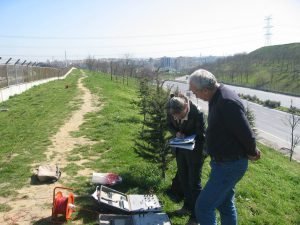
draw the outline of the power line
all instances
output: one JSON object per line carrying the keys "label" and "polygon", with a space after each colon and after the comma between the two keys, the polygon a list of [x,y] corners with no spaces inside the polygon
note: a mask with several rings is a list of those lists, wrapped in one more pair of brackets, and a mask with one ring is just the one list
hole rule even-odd
{"label": "power line", "polygon": [[74,46],[70,47],[66,46],[20,46],[14,46],[0,45],[3,48],[30,48],[37,49],[41,48],[42,49],[49,48],[54,49],[52,48],[61,49],[66,49],[64,48],[70,49],[75,48],[73,49],[88,48],[111,48],[130,47],[142,47],[151,46],[172,45],[183,44],[200,43],[204,41],[220,40],[229,39],[236,37],[241,37],[248,36],[246,37],[253,36],[257,36],[257,34],[255,33],[245,33],[247,34],[242,34],[234,35],[219,37],[202,39],[198,40],[188,41],[168,42],[161,43],[141,44],[121,45],[115,45],[95,46]]}
{"label": "power line", "polygon": [[[224,47],[223,43],[219,45],[215,45],[207,46],[201,48],[197,47],[185,49],[170,50],[149,52],[137,52],[133,54],[137,55],[154,54],[162,54],[167,55],[168,53],[189,51],[193,51],[198,52],[202,50],[207,49],[219,47]],[[121,53],[117,52],[119,53],[101,54],[89,54],[75,55],[69,54],[69,56],[68,58],[76,57],[77,58],[87,57],[87,55],[91,55],[99,57],[104,57],[120,55],[124,54],[125,53]],[[64,56],[64,54],[58,55],[26,55],[18,54],[16,55],[2,55],[5,56],[24,57],[49,57],[47,58],[54,57],[59,57],[63,58]],[[251,43],[258,40],[254,39],[253,40],[249,40],[245,41],[231,43],[235,45],[235,47],[240,44]],[[225,45],[228,46],[229,44]]]}
{"label": "power line", "polygon": [[[224,30],[228,31],[229,30],[234,30],[244,28],[244,26],[240,27],[223,28],[212,30],[203,30],[200,32],[196,32],[186,33],[188,32],[180,33],[158,34],[140,35],[118,36],[109,36],[89,37],[69,36],[70,37],[56,36],[51,37],[41,36],[35,36],[15,35],[6,35],[0,34],[0,38],[7,38],[26,39],[77,39],[81,40],[88,39],[123,39],[140,38],[159,37],[179,36],[193,35],[197,34],[201,34],[209,32],[215,32]],[[248,26],[247,29],[251,27],[258,27],[256,26]]]}

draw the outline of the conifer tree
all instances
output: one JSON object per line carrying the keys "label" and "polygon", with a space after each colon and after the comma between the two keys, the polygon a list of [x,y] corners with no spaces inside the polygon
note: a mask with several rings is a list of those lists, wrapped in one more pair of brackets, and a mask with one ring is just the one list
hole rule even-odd
{"label": "conifer tree", "polygon": [[[139,99],[146,102],[140,103],[140,107],[144,107],[140,112],[146,112],[143,123],[143,128],[140,132],[139,136],[135,143],[135,151],[141,156],[149,161],[157,163],[161,170],[161,174],[162,178],[165,178],[165,174],[169,163],[172,159],[172,157],[168,143],[170,138],[168,133],[167,122],[166,102],[168,101],[169,95],[169,91],[164,90],[158,78],[158,73],[157,71],[156,82],[156,87],[150,87],[146,95],[140,94],[146,98],[144,99]],[[146,107],[143,105],[146,104]]]}
{"label": "conifer tree", "polygon": [[149,85],[150,79],[146,77],[141,77],[139,80],[139,97],[140,101],[137,102],[138,107],[139,105],[140,111],[139,113],[143,116],[142,128],[142,132],[144,129],[144,125],[146,120],[147,112],[148,102],[148,97],[150,94],[150,89]]}

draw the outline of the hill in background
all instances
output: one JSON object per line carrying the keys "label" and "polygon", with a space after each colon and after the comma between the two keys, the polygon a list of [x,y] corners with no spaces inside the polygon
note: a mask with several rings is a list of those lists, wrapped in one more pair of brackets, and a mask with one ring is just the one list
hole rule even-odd
{"label": "hill in background", "polygon": [[201,65],[201,68],[204,68],[210,71],[217,76],[218,80],[225,83],[245,86],[262,90],[285,93],[287,94],[300,95],[300,43],[293,43],[289,44],[263,47],[248,54],[242,53],[227,57],[220,58],[214,62]]}

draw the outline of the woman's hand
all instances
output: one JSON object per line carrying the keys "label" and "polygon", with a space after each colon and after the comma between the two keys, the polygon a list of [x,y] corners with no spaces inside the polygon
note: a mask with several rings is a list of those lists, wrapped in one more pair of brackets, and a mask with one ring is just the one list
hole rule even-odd
{"label": "woman's hand", "polygon": [[184,138],[186,136],[181,132],[177,132],[176,135],[177,138]]}

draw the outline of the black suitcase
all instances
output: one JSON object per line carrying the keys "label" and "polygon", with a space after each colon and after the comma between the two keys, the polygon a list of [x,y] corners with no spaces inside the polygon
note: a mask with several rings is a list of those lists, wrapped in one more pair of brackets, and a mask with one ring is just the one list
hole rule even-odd
{"label": "black suitcase", "polygon": [[167,214],[163,213],[155,213],[149,212],[144,214],[126,215],[106,214],[100,214],[99,217],[99,225],[171,225],[171,223]]}

